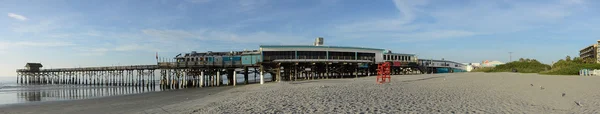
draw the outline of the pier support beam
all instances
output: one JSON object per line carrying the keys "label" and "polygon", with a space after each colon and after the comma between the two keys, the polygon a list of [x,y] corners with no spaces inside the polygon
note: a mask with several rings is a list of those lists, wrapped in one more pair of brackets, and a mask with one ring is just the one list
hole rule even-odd
{"label": "pier support beam", "polygon": [[263,71],[264,73],[264,68],[261,64],[260,69],[260,84],[264,84],[264,78]]}
{"label": "pier support beam", "polygon": [[233,81],[233,86],[236,86],[237,80],[237,73],[234,68],[233,73],[233,79],[232,77]]}
{"label": "pier support beam", "polygon": [[220,86],[220,69],[219,69],[216,74],[216,79],[215,80],[216,84],[214,85],[219,86]]}
{"label": "pier support beam", "polygon": [[278,63],[276,73],[277,71],[276,75],[277,79],[275,80],[278,82],[280,82],[281,78],[281,68],[280,64],[282,63]]}
{"label": "pier support beam", "polygon": [[205,74],[204,76],[204,71],[201,71],[200,74],[200,87],[204,87],[205,83],[204,82]]}
{"label": "pier support beam", "polygon": [[248,74],[249,73],[248,70],[249,70],[248,67],[244,67],[244,84],[248,84],[249,83]]}
{"label": "pier support beam", "polygon": [[233,84],[235,81],[234,82],[235,78],[235,74],[234,76],[235,69],[236,68],[232,69],[228,69],[226,70],[227,74],[228,84],[226,85],[235,85]]}

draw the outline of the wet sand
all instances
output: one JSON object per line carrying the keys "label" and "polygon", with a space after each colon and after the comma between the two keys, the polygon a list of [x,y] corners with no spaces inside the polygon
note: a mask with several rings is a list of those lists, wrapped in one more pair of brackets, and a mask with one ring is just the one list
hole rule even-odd
{"label": "wet sand", "polygon": [[382,84],[375,84],[375,77],[369,77],[354,79],[329,79],[273,83],[248,85],[233,87],[202,88],[160,92],[82,100],[54,102],[46,102],[35,104],[13,105],[0,108],[0,113],[359,113],[363,112],[370,113],[600,113],[600,81],[600,77],[558,76],[549,76],[533,74],[493,73],[459,73],[453,74],[418,75],[392,76],[392,83]]}

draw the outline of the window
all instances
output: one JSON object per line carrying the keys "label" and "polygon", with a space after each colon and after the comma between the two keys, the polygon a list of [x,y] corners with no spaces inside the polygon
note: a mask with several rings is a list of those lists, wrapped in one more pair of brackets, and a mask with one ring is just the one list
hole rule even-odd
{"label": "window", "polygon": [[327,56],[325,51],[299,51],[297,52],[298,54],[298,59],[326,59],[326,55]]}
{"label": "window", "polygon": [[263,51],[264,60],[266,61],[270,61],[280,59],[294,59],[296,54],[295,51]]}
{"label": "window", "polygon": [[354,52],[329,52],[329,59],[345,60],[354,60],[356,57],[356,53]]}
{"label": "window", "polygon": [[358,60],[369,60],[374,61],[375,55],[375,53],[357,53]]}

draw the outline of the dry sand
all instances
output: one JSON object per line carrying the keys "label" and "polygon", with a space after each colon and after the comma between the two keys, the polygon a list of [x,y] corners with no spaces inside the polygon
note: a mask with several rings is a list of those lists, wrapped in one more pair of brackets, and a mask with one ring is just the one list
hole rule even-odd
{"label": "dry sand", "polygon": [[392,83],[380,84],[375,84],[375,77],[369,77],[354,79],[329,79],[273,83],[269,83],[262,85],[249,85],[233,87],[226,87],[191,89],[102,98],[84,100],[18,105],[9,106],[0,108],[0,113],[156,113],[363,113],[501,113],[600,113],[600,77],[558,76],[548,76],[533,74],[496,73],[457,73],[450,74],[392,76]]}

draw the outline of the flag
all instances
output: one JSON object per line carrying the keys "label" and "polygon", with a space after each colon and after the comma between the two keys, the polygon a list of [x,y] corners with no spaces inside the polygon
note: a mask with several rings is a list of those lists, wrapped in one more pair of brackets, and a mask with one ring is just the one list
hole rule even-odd
{"label": "flag", "polygon": [[156,52],[156,58],[158,61],[158,52]]}

